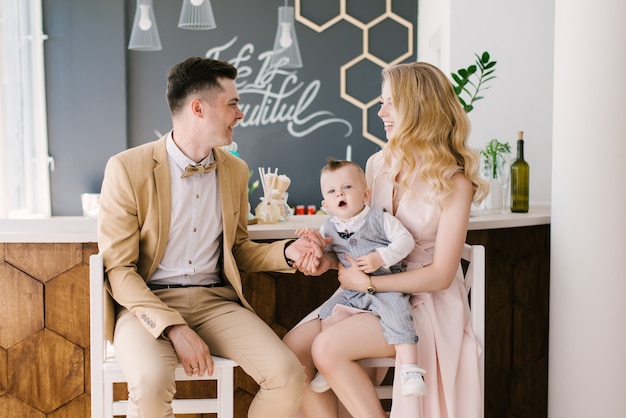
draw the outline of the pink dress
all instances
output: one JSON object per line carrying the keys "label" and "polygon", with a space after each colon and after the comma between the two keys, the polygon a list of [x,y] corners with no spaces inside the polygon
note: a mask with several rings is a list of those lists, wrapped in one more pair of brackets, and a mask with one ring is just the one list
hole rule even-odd
{"label": "pink dress", "polygon": [[[414,324],[418,338],[419,366],[426,370],[425,380],[429,393],[422,397],[402,397],[399,373],[395,374],[391,414],[389,418],[483,418],[483,410],[478,361],[480,350],[471,326],[469,305],[460,264],[456,277],[448,289],[427,293],[413,294],[410,299]],[[419,269],[432,263],[436,237],[442,208],[428,203],[423,199],[429,185],[413,179],[412,196],[407,193],[400,200],[395,215],[413,235],[417,246],[406,259],[408,269]],[[367,181],[372,191],[372,207],[384,207],[389,213],[393,213],[393,187],[387,177],[387,167],[380,151],[369,158],[366,171]],[[328,326],[360,311],[352,308],[338,306],[322,326]],[[302,319],[301,324],[317,317],[317,310]],[[347,415],[343,410],[342,417]]]}
{"label": "pink dress", "polygon": [[[450,288],[430,293],[413,294],[410,298],[414,324],[418,337],[419,366],[426,370],[425,380],[429,393],[423,397],[402,397],[400,391],[399,372],[394,383],[391,418],[482,418],[482,396],[480,385],[478,361],[480,350],[471,327],[469,305],[460,268]],[[429,188],[425,183],[413,180],[412,196],[405,192],[398,205],[395,215],[414,236],[416,247],[406,259],[408,270],[415,269],[431,264],[433,256],[441,209],[426,202],[423,197]],[[368,182],[372,190],[372,206],[383,207],[393,214],[392,185],[388,179],[386,165],[380,151],[370,158],[366,169]]]}

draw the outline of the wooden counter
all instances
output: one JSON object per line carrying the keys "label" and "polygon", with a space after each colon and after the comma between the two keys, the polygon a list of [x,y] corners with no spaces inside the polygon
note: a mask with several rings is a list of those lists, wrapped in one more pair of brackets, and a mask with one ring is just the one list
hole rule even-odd
{"label": "wooden counter", "polygon": [[[89,310],[88,257],[97,251],[95,221],[79,217],[61,217],[48,219],[18,220],[0,220],[0,291],[4,301],[0,306],[0,315],[3,319],[0,329],[0,411],[8,411],[6,418],[57,416],[83,418],[90,416],[89,354]],[[483,213],[471,216],[467,242],[485,245],[487,261],[486,332],[486,418],[513,416],[523,418],[542,418],[547,416],[547,382],[550,207],[533,207],[528,214]],[[259,314],[281,337],[305,315],[327,298],[337,288],[336,273],[330,272],[319,278],[277,273],[243,274],[244,292]],[[318,227],[327,218],[322,215],[293,217],[289,221],[272,225],[250,225],[250,237],[261,242],[294,236],[295,229],[302,227]],[[240,370],[235,379],[235,416],[244,418],[257,385]],[[193,393],[207,389],[201,387],[180,385],[179,392]]]}

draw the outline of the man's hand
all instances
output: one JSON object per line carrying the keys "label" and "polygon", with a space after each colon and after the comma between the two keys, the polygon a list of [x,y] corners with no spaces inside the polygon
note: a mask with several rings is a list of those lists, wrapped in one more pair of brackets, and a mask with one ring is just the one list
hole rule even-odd
{"label": "man's hand", "polygon": [[294,264],[295,267],[304,274],[308,276],[317,276],[322,274],[331,269],[337,269],[339,262],[334,252],[329,253],[324,253],[321,258],[318,259],[312,255],[307,254]]}
{"label": "man's hand", "polygon": [[318,267],[320,259],[324,253],[325,246],[330,242],[330,238],[323,237],[317,230],[311,229],[298,229],[295,234],[301,236],[285,249],[285,254],[286,257],[294,261],[294,267],[299,268],[305,264],[307,265],[309,269],[314,270]]}
{"label": "man's hand", "polygon": [[169,328],[167,332],[167,336],[172,343],[177,354],[179,361],[183,366],[186,374],[189,376],[196,374],[201,377],[205,372],[209,375],[213,375],[214,367],[213,360],[210,353],[208,345],[187,325],[176,325]]}

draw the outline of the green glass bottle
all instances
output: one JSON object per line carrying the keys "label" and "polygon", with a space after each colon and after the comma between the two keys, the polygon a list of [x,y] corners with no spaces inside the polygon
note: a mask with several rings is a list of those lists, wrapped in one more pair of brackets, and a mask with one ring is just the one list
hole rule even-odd
{"label": "green glass bottle", "polygon": [[524,159],[524,148],[523,131],[518,132],[517,149],[517,154],[516,159],[511,166],[511,211],[514,212],[526,213],[529,209],[529,165]]}

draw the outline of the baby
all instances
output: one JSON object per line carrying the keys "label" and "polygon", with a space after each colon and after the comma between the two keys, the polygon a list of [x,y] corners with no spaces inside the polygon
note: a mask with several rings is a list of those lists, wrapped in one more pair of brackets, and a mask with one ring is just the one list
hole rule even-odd
{"label": "baby", "polygon": [[[351,265],[344,254],[349,254],[363,272],[373,275],[388,274],[403,271],[402,260],[413,250],[415,243],[411,234],[395,217],[380,208],[371,208],[367,206],[371,192],[367,186],[364,172],[358,164],[348,161],[329,159],[327,164],[321,169],[320,183],[323,197],[322,206],[332,216],[322,226],[319,231],[322,236],[333,238],[328,247],[336,253],[340,262],[345,266]],[[418,396],[425,395],[427,390],[423,377],[425,371],[417,366],[417,338],[412,321],[409,295],[397,292],[378,292],[370,285],[366,293],[353,290],[338,291],[321,306],[319,317],[322,321],[330,316],[337,305],[341,305],[369,311],[380,317],[386,341],[394,346],[401,366],[402,396]],[[311,382],[311,389],[316,392],[323,392],[331,388],[319,372]],[[299,236],[314,232],[306,229],[295,231]]]}

